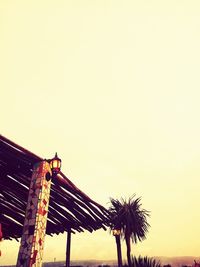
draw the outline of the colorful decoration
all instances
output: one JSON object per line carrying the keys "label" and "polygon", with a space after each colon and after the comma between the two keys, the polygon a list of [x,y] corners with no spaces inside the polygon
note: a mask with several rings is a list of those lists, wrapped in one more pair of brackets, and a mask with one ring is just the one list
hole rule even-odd
{"label": "colorful decoration", "polygon": [[48,178],[51,177],[51,171],[49,163],[46,161],[42,161],[34,166],[33,174],[32,176],[29,193],[25,219],[23,229],[23,234],[21,239],[21,243],[16,267],[38,267],[42,266],[42,261],[46,228],[48,209],[49,199],[50,195],[51,179]]}

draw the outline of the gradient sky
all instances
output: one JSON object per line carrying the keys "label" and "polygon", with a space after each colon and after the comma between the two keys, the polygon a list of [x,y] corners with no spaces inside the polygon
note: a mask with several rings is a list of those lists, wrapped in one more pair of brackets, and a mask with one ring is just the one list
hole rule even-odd
{"label": "gradient sky", "polygon": [[[108,208],[110,198],[128,197],[134,194],[142,197],[142,207],[151,211],[149,235],[147,239],[133,248],[133,253],[151,256],[179,256],[188,255],[199,256],[200,238],[200,178],[200,126],[199,122],[200,112],[200,4],[199,0],[129,0],[88,0],[54,1],[0,0],[0,83],[1,93],[0,104],[1,134],[44,158],[52,158],[56,150],[63,163],[62,171],[81,189],[97,202]],[[115,241],[107,232],[99,230],[93,234],[77,234],[72,237],[72,259],[116,259]],[[44,261],[64,259],[66,236],[46,237]],[[1,243],[2,255],[0,263],[15,263],[19,245],[16,241],[5,241]]]}

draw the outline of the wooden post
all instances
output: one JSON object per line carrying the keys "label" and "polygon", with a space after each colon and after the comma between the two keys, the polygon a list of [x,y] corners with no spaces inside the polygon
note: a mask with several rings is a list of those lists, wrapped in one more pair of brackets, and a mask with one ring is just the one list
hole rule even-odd
{"label": "wooden post", "polygon": [[70,267],[70,256],[71,242],[71,229],[69,229],[67,233],[67,237],[66,252],[66,267]]}
{"label": "wooden post", "polygon": [[42,261],[46,228],[48,209],[49,199],[50,195],[51,179],[51,170],[48,161],[43,161],[35,164],[33,171],[29,192],[25,218],[22,237],[19,251],[17,263],[16,267],[42,267]]}

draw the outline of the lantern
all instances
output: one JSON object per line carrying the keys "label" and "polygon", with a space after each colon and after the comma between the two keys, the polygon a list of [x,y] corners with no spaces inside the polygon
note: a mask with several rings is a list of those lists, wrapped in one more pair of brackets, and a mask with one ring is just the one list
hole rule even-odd
{"label": "lantern", "polygon": [[50,167],[52,172],[52,176],[53,176],[57,175],[60,171],[61,167],[61,160],[62,159],[58,158],[57,153],[56,153],[54,158],[50,160]]}
{"label": "lantern", "polygon": [[113,236],[119,236],[121,234],[121,230],[119,229],[113,229],[112,233],[113,231]]}

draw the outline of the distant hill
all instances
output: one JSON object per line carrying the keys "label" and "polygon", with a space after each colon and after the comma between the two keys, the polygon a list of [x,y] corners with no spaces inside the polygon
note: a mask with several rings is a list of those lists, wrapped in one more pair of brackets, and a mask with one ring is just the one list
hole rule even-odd
{"label": "distant hill", "polygon": [[[186,256],[182,256],[184,257],[153,257],[156,259],[160,261],[161,265],[164,265],[169,264],[173,267],[181,267],[184,265],[191,266],[193,265],[195,259],[198,263],[200,261],[200,257]],[[106,267],[106,265],[117,267],[117,263],[116,260],[85,260],[83,261],[71,261],[71,266],[74,267],[82,267],[80,266],[87,267],[97,267],[99,266]],[[43,267],[64,267],[65,265],[65,261],[56,261],[54,262],[47,262],[43,263]],[[3,267],[15,267],[15,265],[8,265],[6,266],[0,266]]]}
{"label": "distant hill", "polygon": [[[108,265],[114,267],[112,266],[117,266],[117,264],[116,260],[85,260],[83,261],[71,261],[71,263],[70,265],[74,267],[82,267],[80,266],[87,267],[95,267]],[[63,267],[65,266],[65,262],[63,261],[59,261],[61,262],[55,262],[43,263],[43,267]]]}
{"label": "distant hill", "polygon": [[[184,265],[191,266],[193,265],[195,259],[198,263],[200,261],[200,257],[186,256],[182,256],[184,257],[153,257],[160,261],[161,265],[164,265],[169,264],[173,267],[181,267]],[[71,262],[71,266],[78,267],[82,266],[85,267],[95,267],[108,265],[114,267],[112,266],[117,266],[117,264],[116,260],[87,260],[83,261],[73,261]],[[65,262],[57,262],[53,263],[43,263],[43,267],[61,267],[65,266]]]}
{"label": "distant hill", "polygon": [[194,264],[194,260],[196,260],[198,262],[200,261],[200,257],[188,256],[183,256],[181,257],[156,257],[154,258],[159,259],[162,265],[170,264],[173,267],[180,267],[184,265],[191,266]]}

